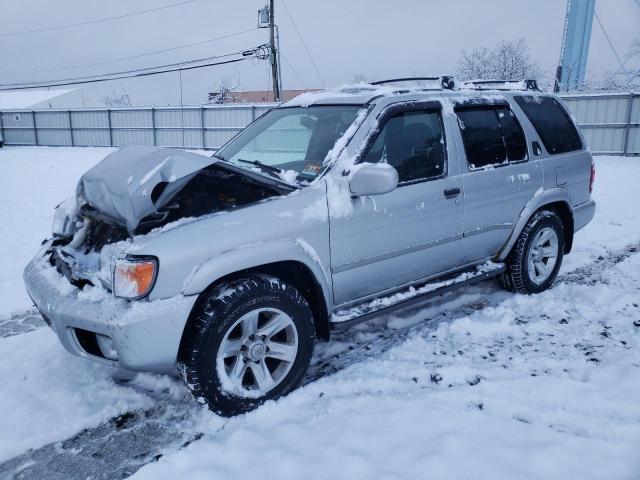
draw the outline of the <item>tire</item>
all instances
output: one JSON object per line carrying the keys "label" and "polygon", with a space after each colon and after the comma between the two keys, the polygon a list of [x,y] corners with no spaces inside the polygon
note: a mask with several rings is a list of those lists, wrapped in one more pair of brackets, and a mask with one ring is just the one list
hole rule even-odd
{"label": "tire", "polygon": [[[541,292],[549,288],[554,282],[562,263],[564,248],[564,227],[562,221],[556,213],[548,210],[542,210],[537,212],[532,216],[519,236],[506,261],[506,270],[498,279],[500,285],[504,288],[515,293],[532,294]],[[544,257],[553,253],[555,257]]]}
{"label": "tire", "polygon": [[186,387],[200,403],[206,403],[211,410],[223,416],[231,416],[252,410],[264,402],[287,394],[298,386],[309,364],[314,349],[315,333],[312,313],[306,299],[293,287],[276,278],[263,275],[249,275],[244,278],[220,285],[207,295],[181,345],[178,360],[178,371]]}

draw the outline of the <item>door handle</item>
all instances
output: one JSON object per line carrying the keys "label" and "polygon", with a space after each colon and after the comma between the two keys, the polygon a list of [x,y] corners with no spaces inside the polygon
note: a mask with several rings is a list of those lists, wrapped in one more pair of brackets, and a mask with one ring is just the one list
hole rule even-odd
{"label": "door handle", "polygon": [[459,196],[461,192],[460,188],[449,188],[444,190],[444,194],[447,199],[449,199],[454,198]]}

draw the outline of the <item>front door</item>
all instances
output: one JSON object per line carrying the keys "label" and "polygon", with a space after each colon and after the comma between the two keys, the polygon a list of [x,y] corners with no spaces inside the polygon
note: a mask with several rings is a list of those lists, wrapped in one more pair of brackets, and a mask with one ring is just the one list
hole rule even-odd
{"label": "front door", "polygon": [[335,304],[339,305],[352,302],[370,295],[391,290],[457,266],[456,253],[461,239],[463,212],[462,197],[462,184],[459,174],[455,148],[447,148],[447,139],[451,133],[451,125],[444,123],[438,103],[393,104],[383,112],[373,134],[365,142],[366,146],[359,162],[387,162],[399,171],[399,187],[388,194],[352,199],[352,213],[346,217],[332,214],[330,201],[330,223],[331,257]]}

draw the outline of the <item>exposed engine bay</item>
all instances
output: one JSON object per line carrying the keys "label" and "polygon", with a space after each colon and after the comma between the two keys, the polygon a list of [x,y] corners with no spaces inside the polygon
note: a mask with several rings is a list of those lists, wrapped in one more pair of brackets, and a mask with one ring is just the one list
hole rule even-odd
{"label": "exposed engine bay", "polygon": [[[233,172],[216,163],[201,170],[192,177],[181,190],[155,212],[141,219],[132,235],[123,224],[114,219],[108,217],[88,204],[83,205],[78,212],[83,224],[73,239],[68,238],[66,242],[58,240],[58,244],[72,243],[86,254],[92,251],[99,252],[106,245],[125,240],[135,235],[144,235],[152,230],[182,218],[197,217],[204,215],[233,209],[264,200],[283,193],[282,189],[259,182],[242,174]],[[151,194],[151,199],[155,204],[167,186],[167,181],[156,184]]]}

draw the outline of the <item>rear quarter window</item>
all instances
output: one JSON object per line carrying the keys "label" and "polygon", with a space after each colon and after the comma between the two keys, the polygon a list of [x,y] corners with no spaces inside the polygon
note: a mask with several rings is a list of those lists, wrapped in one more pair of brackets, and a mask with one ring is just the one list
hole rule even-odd
{"label": "rear quarter window", "polygon": [[515,96],[514,99],[519,106],[524,112],[531,122],[543,143],[547,151],[551,154],[559,154],[583,149],[582,148],[582,143],[575,126],[567,113],[557,100],[551,97],[539,96]]}

